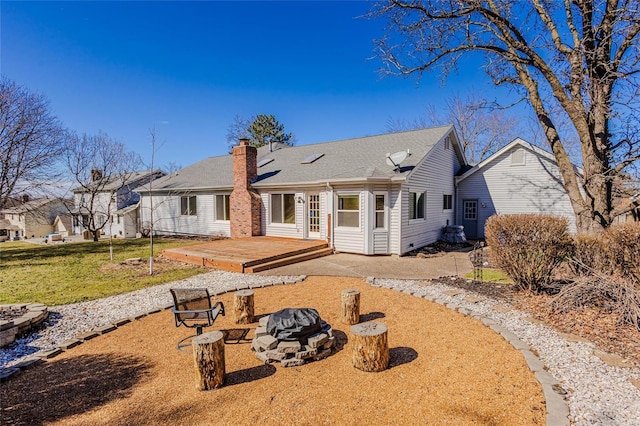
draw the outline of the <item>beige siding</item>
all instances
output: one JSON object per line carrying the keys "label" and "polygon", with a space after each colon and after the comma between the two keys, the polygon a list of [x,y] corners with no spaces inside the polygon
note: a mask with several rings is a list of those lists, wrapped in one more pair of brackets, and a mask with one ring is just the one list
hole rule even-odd
{"label": "beige siding", "polygon": [[[511,214],[534,213],[559,215],[569,218],[570,232],[575,232],[575,218],[567,195],[562,185],[562,180],[559,169],[555,163],[531,150],[517,144],[511,149],[488,163],[484,167],[460,182],[458,189],[457,205],[460,221],[462,217],[462,199],[478,199],[478,229],[479,237],[484,237],[484,225],[489,217],[494,214]],[[511,153],[516,149],[524,149],[524,164],[516,165],[511,165]]]}

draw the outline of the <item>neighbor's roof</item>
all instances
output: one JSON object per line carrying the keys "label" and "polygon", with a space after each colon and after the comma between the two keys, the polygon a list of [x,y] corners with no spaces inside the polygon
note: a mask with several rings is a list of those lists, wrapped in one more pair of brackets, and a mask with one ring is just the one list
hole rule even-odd
{"label": "neighbor's roof", "polygon": [[[258,149],[258,164],[265,164],[258,168],[258,176],[253,185],[255,188],[265,187],[357,181],[392,180],[404,180],[410,175],[412,170],[430,151],[434,146],[453,130],[452,125],[433,128],[306,145],[287,147],[278,144],[271,153],[267,145]],[[153,191],[228,189],[233,188],[233,163],[231,154],[206,159],[157,180],[153,182]],[[407,150],[411,155],[402,162],[400,171],[396,172],[386,161],[387,154]],[[465,163],[463,156],[458,152],[462,163]],[[305,163],[305,159],[313,161]]]}
{"label": "neighbor's roof", "polygon": [[[60,200],[56,198],[40,198],[38,199],[31,200],[11,208],[3,209],[1,213],[8,214],[20,214],[36,210],[49,203],[55,201]],[[69,200],[63,200],[63,202],[69,202]]]}
{"label": "neighbor's roof", "polygon": [[[147,170],[143,171],[138,171],[130,173],[114,175],[110,177],[109,182],[105,184],[101,191],[115,191],[120,189],[129,184],[133,184],[138,185],[138,182],[143,180],[149,176],[156,174],[159,175],[164,175],[165,173],[160,170],[150,171],[152,170]],[[83,192],[86,190],[82,187],[78,187],[74,189],[73,188],[73,192]]]}

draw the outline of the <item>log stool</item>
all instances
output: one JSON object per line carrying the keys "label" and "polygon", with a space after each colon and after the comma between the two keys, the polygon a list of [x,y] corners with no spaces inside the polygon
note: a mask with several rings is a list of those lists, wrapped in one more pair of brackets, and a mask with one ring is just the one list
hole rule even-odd
{"label": "log stool", "polygon": [[350,329],[352,336],[352,362],[354,367],[365,372],[379,372],[384,370],[388,367],[389,361],[389,352],[387,334],[387,325],[381,322],[366,322],[361,324],[353,325]]}
{"label": "log stool", "polygon": [[218,388],[222,386],[224,381],[225,367],[224,334],[219,331],[213,331],[194,337],[192,341],[193,353],[195,366],[196,386],[197,390],[209,390]]}
{"label": "log stool", "polygon": [[342,290],[341,297],[342,310],[341,323],[348,325],[353,325],[359,323],[360,297],[360,291],[351,289]]}
{"label": "log stool", "polygon": [[236,324],[249,324],[254,322],[254,294],[253,290],[240,290],[235,292],[234,297],[234,316]]}

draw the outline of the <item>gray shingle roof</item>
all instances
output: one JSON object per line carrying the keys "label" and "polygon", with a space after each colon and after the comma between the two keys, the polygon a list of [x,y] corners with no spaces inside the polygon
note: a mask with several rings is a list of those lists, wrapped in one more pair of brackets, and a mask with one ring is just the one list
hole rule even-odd
{"label": "gray shingle roof", "polygon": [[[313,144],[288,147],[277,146],[271,153],[266,145],[258,149],[258,161],[268,158],[273,160],[258,169],[258,176],[253,186],[258,188],[282,185],[295,185],[343,181],[360,181],[375,179],[407,178],[411,171],[452,128],[451,125],[433,128]],[[153,182],[153,191],[223,189],[231,189],[233,185],[233,167],[231,154],[223,156],[210,157]],[[386,163],[386,154],[407,150],[412,154],[402,163],[399,173]],[[324,154],[319,158],[308,164],[302,164],[303,160],[314,154]]]}

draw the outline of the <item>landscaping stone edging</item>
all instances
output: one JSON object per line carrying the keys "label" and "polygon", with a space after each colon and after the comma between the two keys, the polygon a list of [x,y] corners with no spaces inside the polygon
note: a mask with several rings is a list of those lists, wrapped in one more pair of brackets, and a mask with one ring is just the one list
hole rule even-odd
{"label": "landscaping stone edging", "polygon": [[[108,333],[117,329],[125,325],[149,315],[174,308],[173,303],[163,306],[158,306],[147,311],[138,313],[127,318],[123,318],[104,325],[96,329],[79,334],[73,338],[59,344],[54,348],[39,351],[29,356],[11,367],[6,367],[0,368],[0,383],[4,382],[23,371],[42,363],[49,359],[53,358],[60,354],[100,335]],[[236,288],[211,294],[211,298],[240,290],[244,290],[279,285],[294,284],[305,281],[306,275],[299,280],[288,282],[285,281],[272,283],[250,284],[240,286],[236,286]],[[40,304],[15,304],[16,307],[37,306],[43,306],[48,315],[47,306]],[[45,316],[35,325],[39,325],[47,317]],[[2,307],[15,305],[1,305]]]}
{"label": "landscaping stone edging", "polygon": [[[391,287],[393,290],[434,302],[467,316],[477,319],[500,335],[517,350],[521,352],[528,366],[542,387],[547,412],[546,421],[546,426],[569,426],[569,408],[567,403],[557,391],[563,389],[556,379],[546,370],[544,365],[540,359],[530,350],[531,348],[516,335],[492,319],[476,313],[474,313],[463,307],[436,297],[418,295],[408,289]],[[376,277],[367,277],[366,282],[373,287],[382,288],[376,284]]]}
{"label": "landscaping stone edging", "polygon": [[19,304],[6,304],[0,305],[0,309],[18,310],[27,308],[27,312],[16,318],[11,320],[0,320],[0,347],[6,346],[14,342],[16,338],[28,333],[31,329],[41,324],[48,316],[48,309],[46,305],[37,303],[23,303]]}

